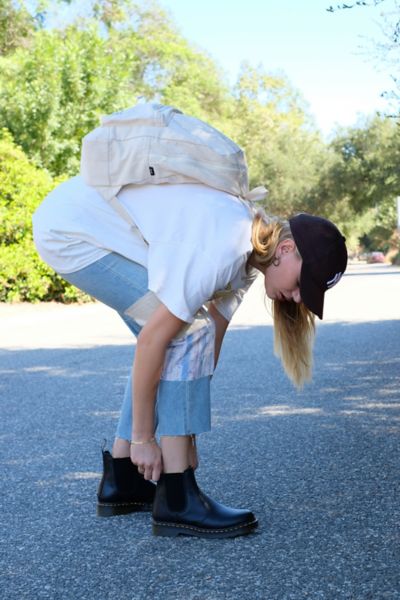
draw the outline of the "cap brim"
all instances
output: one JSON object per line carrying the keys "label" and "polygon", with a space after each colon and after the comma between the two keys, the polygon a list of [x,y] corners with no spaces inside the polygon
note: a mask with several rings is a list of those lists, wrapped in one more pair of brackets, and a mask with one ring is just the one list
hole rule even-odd
{"label": "cap brim", "polygon": [[307,273],[303,262],[300,279],[300,293],[302,301],[308,309],[316,315],[322,320],[323,316],[324,298],[325,293],[314,281]]}

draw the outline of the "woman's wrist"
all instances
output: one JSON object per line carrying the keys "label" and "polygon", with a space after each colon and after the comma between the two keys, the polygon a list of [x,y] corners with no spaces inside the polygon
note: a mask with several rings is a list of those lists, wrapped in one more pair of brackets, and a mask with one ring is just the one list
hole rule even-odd
{"label": "woman's wrist", "polygon": [[142,443],[146,443],[154,439],[154,430],[147,429],[143,429],[145,430],[138,431],[133,430],[131,433],[131,441],[133,441],[138,444]]}
{"label": "woman's wrist", "polygon": [[153,436],[142,439],[140,439],[133,437],[132,438],[130,442],[131,447],[132,446],[139,445],[144,445],[149,444],[156,443],[156,438],[155,440],[154,434]]}

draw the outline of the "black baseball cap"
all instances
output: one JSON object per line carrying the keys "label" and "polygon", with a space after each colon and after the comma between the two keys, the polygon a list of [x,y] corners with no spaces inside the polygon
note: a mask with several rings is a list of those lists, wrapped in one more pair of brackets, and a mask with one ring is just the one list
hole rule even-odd
{"label": "black baseball cap", "polygon": [[289,220],[291,231],[295,242],[302,259],[302,265],[300,277],[300,293],[302,301],[306,306],[310,310],[322,320],[323,317],[324,293],[339,281],[345,271],[347,264],[347,251],[345,243],[345,238],[333,223],[326,219],[304,213],[300,213]]}

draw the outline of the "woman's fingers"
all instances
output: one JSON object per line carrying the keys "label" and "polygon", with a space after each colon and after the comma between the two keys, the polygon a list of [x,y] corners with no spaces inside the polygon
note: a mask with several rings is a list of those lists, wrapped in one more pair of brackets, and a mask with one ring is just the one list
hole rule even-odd
{"label": "woman's fingers", "polygon": [[131,459],[133,463],[137,465],[139,473],[143,475],[146,480],[152,480],[156,481],[159,479],[162,468],[162,462],[161,451],[159,447],[156,443],[152,443],[141,446],[141,445],[131,447]]}
{"label": "woman's fingers", "polygon": [[162,467],[161,462],[157,461],[153,464],[150,464],[145,466],[143,469],[143,474],[145,479],[148,480],[158,481],[160,477],[160,475],[162,471]]}
{"label": "woman's fingers", "polygon": [[150,478],[154,481],[158,481],[160,477],[162,470],[162,466],[161,462],[159,463],[157,463],[153,468],[152,477]]}

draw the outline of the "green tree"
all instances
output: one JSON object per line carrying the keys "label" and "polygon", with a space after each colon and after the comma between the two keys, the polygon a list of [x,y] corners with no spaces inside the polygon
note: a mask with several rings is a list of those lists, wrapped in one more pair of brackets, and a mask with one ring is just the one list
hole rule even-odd
{"label": "green tree", "polygon": [[0,134],[0,302],[50,300],[69,301],[84,297],[81,293],[61,279],[53,270],[40,260],[33,243],[31,221],[32,214],[44,197],[54,186],[56,182],[46,171],[37,168],[31,164],[21,149],[14,144],[9,133],[4,129]]}
{"label": "green tree", "polygon": [[350,128],[339,132],[327,151],[327,159],[312,198],[312,207],[314,211],[330,217],[341,225],[347,236],[352,239],[352,246],[357,245],[357,238],[364,237],[364,241],[369,239],[371,246],[387,251],[396,223],[395,199],[400,193],[400,178],[398,167],[400,156],[400,142],[396,124],[390,119],[377,117],[366,122],[364,127]]}
{"label": "green tree", "polygon": [[246,64],[242,68],[234,93],[235,101],[232,106],[233,113],[230,119],[230,133],[246,150],[252,186],[263,184],[270,190],[265,204],[268,211],[282,215],[288,215],[294,212],[307,209],[309,200],[308,196],[318,177],[319,164],[323,161],[324,147],[312,121],[307,113],[307,107],[298,92],[292,88],[286,78],[269,76],[261,67],[256,69]]}
{"label": "green tree", "polygon": [[211,118],[219,113],[227,95],[227,89],[219,82],[219,72],[208,57],[192,49],[186,41],[178,35],[163,12],[137,10],[136,20],[126,22],[122,28],[111,26],[111,20],[106,33],[102,33],[98,22],[87,19],[59,31],[37,31],[29,51],[20,48],[10,56],[0,59],[0,125],[7,128],[24,151],[39,166],[47,168],[54,174],[75,174],[79,168],[81,138],[98,124],[99,116],[134,104],[140,96],[146,99],[158,98],[162,101],[174,103],[193,114]]}
{"label": "green tree", "polygon": [[110,112],[125,105],[129,96],[129,79],[125,70],[121,74],[121,65],[124,61],[123,53],[116,51],[112,54],[107,47],[107,43],[95,30],[82,31],[74,26],[63,32],[37,32],[33,46],[27,51],[21,49],[0,62],[0,123],[12,132],[13,137],[38,166],[45,167],[55,174],[76,173],[79,167],[79,156],[81,137],[98,124],[99,114]]}
{"label": "green tree", "polygon": [[6,55],[12,52],[17,48],[22,46],[26,46],[31,38],[37,26],[37,22],[27,9],[22,3],[15,0],[0,0],[0,55]]}

